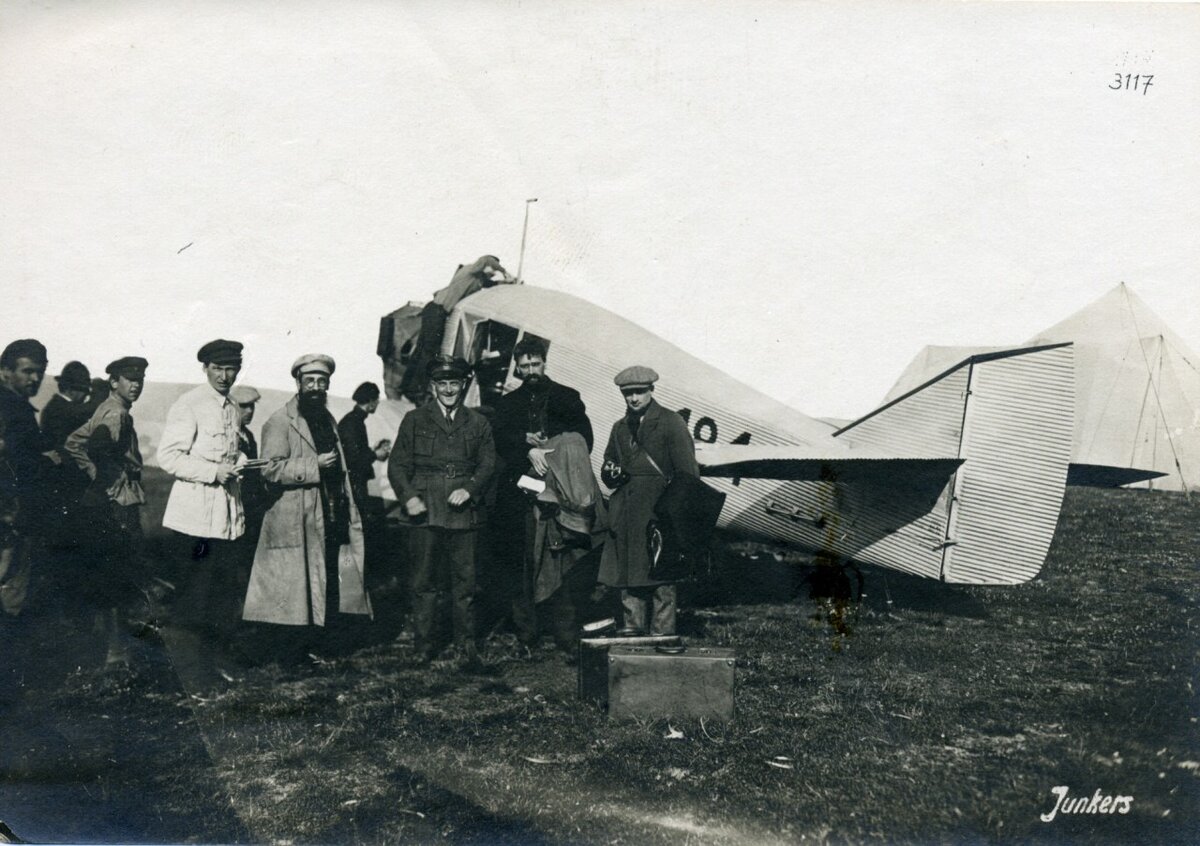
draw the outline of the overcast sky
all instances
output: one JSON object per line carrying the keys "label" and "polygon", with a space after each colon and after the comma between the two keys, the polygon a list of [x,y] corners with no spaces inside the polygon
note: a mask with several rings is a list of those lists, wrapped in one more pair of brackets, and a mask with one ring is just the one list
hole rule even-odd
{"label": "overcast sky", "polygon": [[445,285],[457,264],[493,252],[516,271],[525,198],[536,197],[523,273],[530,283],[566,290],[615,310],[807,413],[854,417],[872,408],[922,345],[1020,342],[1125,281],[1196,350],[1200,332],[1200,7],[1172,5],[723,2],[175,2],[8,2],[0,4],[0,334],[46,341],[54,374],[71,357],[96,368],[122,353],[147,356],[152,380],[196,381],[195,348],[216,335],[246,342],[245,382],[287,388],[289,363],[301,352],[326,351],[339,360],[335,393],[381,373],[374,351],[379,316]]}

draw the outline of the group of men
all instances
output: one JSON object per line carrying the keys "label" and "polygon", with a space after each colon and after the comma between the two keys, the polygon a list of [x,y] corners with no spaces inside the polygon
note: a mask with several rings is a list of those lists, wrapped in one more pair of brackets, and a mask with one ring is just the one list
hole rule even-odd
{"label": "group of men", "polygon": [[[407,537],[411,618],[417,662],[429,663],[448,646],[441,629],[452,629],[454,650],[465,668],[480,664],[475,609],[477,560],[500,570],[517,636],[531,646],[539,636],[536,608],[545,608],[558,645],[572,655],[578,633],[572,570],[588,555],[599,555],[599,582],[621,590],[625,629],[656,634],[675,633],[675,586],[652,580],[646,538],[655,503],[674,474],[697,474],[693,442],[681,417],[654,403],[655,371],[645,366],[626,368],[615,376],[627,413],[613,428],[604,455],[603,483],[613,492],[607,503],[591,470],[592,428],[580,394],[546,375],[547,345],[528,336],[514,349],[514,375],[523,383],[484,412],[464,406],[472,368],[462,359],[437,356],[426,369],[432,398],[405,415],[392,444],[369,444],[364,420],[379,406],[379,388],[366,382],[354,392],[355,409],[337,423],[326,407],[335,362],[325,354],[303,355],[291,367],[297,393],[264,423],[260,446],[248,428],[259,392],[236,384],[242,365],[243,344],[217,338],[197,352],[205,382],[179,396],[167,414],[156,460],[174,479],[161,524],[173,532],[178,577],[172,585],[145,565],[140,510],[146,499],[141,480],[143,462],[131,409],[143,391],[148,361],[130,355],[106,367],[108,396],[100,401],[84,365],[68,363],[39,425],[32,403],[48,367],[45,347],[33,339],[11,342],[0,357],[0,641],[13,637],[41,551],[55,545],[54,519],[69,520],[87,562],[84,592],[106,634],[106,665],[129,663],[121,632],[122,609],[135,597],[160,597],[164,586],[176,589],[170,623],[201,641],[229,645],[248,622],[275,633],[277,642],[310,649],[315,632],[328,643],[373,614],[366,581],[367,547],[385,543],[381,511],[366,494],[375,462],[386,460]],[[74,495],[62,480],[70,467],[82,482]],[[0,658],[7,661],[16,650],[0,642]]]}
{"label": "group of men", "polygon": [[[0,707],[14,699],[25,651],[16,644],[33,586],[50,582],[69,599],[84,599],[95,615],[95,629],[102,633],[109,665],[128,663],[128,651],[122,635],[122,611],[133,593],[148,590],[148,574],[142,571],[140,506],[146,501],[141,482],[142,459],[130,410],[142,392],[148,362],[139,356],[122,357],[108,364],[106,390],[94,390],[88,370],[79,362],[71,362],[58,378],[58,392],[39,421],[30,400],[38,393],[47,365],[47,350],[37,339],[22,339],[8,344],[0,355],[0,656]],[[64,571],[66,559],[75,565]]]}
{"label": "group of men", "polygon": [[[648,366],[627,367],[613,378],[626,403],[626,414],[613,426],[604,455],[603,482],[613,492],[607,505],[591,469],[592,427],[579,392],[546,376],[547,346],[541,339],[527,335],[513,349],[513,374],[522,385],[502,396],[486,413],[462,406],[472,371],[465,360],[438,356],[428,370],[433,399],[404,416],[389,461],[389,480],[403,508],[408,529],[414,635],[418,662],[430,662],[443,648],[437,634],[438,604],[450,596],[454,647],[465,665],[478,664],[475,605],[477,561],[486,559],[499,573],[492,583],[507,588],[512,623],[521,642],[531,646],[539,640],[538,607],[544,608],[556,643],[572,660],[578,640],[576,564],[599,552],[598,583],[621,590],[625,633],[675,634],[676,593],[674,584],[652,578],[648,531],[658,499],[676,474],[699,475],[692,438],[681,416],[665,410],[652,398],[658,374]],[[480,556],[479,533],[484,531],[487,556]]]}

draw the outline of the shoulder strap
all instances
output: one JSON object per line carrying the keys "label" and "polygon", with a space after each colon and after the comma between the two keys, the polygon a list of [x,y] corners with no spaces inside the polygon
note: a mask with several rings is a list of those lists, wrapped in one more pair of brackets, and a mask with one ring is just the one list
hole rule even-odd
{"label": "shoulder strap", "polygon": [[665,478],[669,479],[661,469],[648,450],[647,450],[639,443],[637,446],[657,472]]}

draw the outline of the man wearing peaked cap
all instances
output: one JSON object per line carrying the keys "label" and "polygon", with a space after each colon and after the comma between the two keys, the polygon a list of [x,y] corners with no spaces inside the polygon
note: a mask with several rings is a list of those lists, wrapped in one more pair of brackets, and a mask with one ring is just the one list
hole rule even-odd
{"label": "man wearing peaked cap", "polygon": [[204,364],[215,364],[223,366],[231,366],[240,368],[242,360],[243,343],[222,339],[216,339],[201,346],[197,354],[197,360]]}
{"label": "man wearing peaked cap", "polygon": [[71,361],[64,366],[61,374],[55,377],[58,388],[41,412],[40,426],[47,443],[55,449],[61,449],[68,435],[88,420],[94,409],[87,399],[91,391],[91,376],[87,367],[79,361]]}
{"label": "man wearing peaked cap", "polygon": [[440,356],[432,361],[428,370],[434,398],[406,414],[399,426],[388,467],[389,479],[411,525],[408,533],[410,554],[413,620],[418,663],[428,663],[441,649],[442,644],[434,642],[440,600],[450,593],[454,639],[467,669],[479,666],[475,627],[476,551],[481,499],[495,466],[495,451],[490,423],[478,412],[462,405],[471,368],[463,359]]}
{"label": "man wearing peaked cap", "polygon": [[363,531],[358,509],[354,501],[336,424],[325,404],[335,361],[325,354],[307,354],[296,360],[291,369],[298,393],[268,419],[262,431],[262,477],[281,493],[265,513],[246,594],[243,614],[244,620],[287,626],[311,627],[303,632],[292,631],[286,647],[294,654],[320,636],[320,647],[338,650],[350,644],[354,618],[371,616],[371,604],[365,588]]}
{"label": "man wearing peaked cap", "polygon": [[146,371],[149,362],[144,358],[133,356],[127,356],[113,361],[106,366],[106,372],[110,377],[110,381],[123,376],[129,380],[144,381]]}
{"label": "man wearing peaked cap", "polygon": [[[622,369],[614,379],[626,402],[626,414],[613,425],[605,452],[601,479],[614,492],[609,503],[610,530],[601,558],[599,582],[621,589],[625,629],[660,635],[675,634],[676,594],[675,584],[651,580],[648,529],[657,503],[670,478],[678,474],[699,475],[694,443],[682,416],[661,407],[652,396],[659,375],[650,367],[638,365]],[[652,609],[647,619],[647,605],[652,603]]]}
{"label": "man wearing peaked cap", "polygon": [[83,426],[68,435],[63,449],[90,481],[80,501],[90,542],[86,545],[93,559],[79,576],[88,582],[81,593],[94,603],[101,629],[105,633],[107,649],[106,665],[110,668],[129,664],[130,653],[121,630],[121,609],[132,601],[149,578],[143,562],[143,538],[140,520],[140,507],[146,500],[141,481],[143,462],[130,409],[142,393],[148,361],[140,357],[127,355],[106,365],[111,392]]}
{"label": "man wearing peaked cap", "polygon": [[188,627],[199,637],[213,641],[226,641],[233,633],[237,623],[236,580],[238,549],[234,542],[244,533],[245,525],[239,478],[239,417],[237,405],[229,395],[241,369],[243,344],[220,338],[203,344],[197,353],[206,382],[182,394],[169,409],[157,455],[161,468],[175,477],[162,522],[176,533],[184,585],[173,609],[172,622]]}
{"label": "man wearing peaked cap", "polygon": [[444,355],[438,355],[430,363],[428,367],[428,377],[432,380],[442,378],[464,380],[471,375],[472,368],[463,358]]}

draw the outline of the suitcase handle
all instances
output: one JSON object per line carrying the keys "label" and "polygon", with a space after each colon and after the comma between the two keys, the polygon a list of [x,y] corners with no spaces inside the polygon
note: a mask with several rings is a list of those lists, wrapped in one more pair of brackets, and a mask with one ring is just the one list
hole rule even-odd
{"label": "suitcase handle", "polygon": [[686,646],[682,644],[676,645],[659,645],[655,646],[655,651],[661,654],[676,655],[684,653],[686,650]]}

